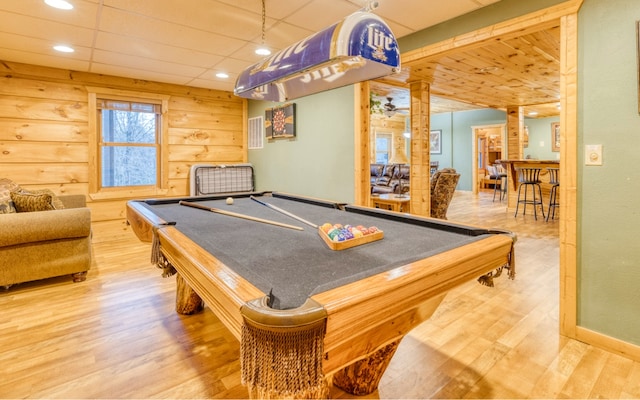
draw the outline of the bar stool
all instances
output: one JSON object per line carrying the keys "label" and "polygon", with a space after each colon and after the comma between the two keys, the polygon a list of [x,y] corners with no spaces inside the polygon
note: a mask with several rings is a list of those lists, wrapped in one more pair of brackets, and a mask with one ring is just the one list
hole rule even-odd
{"label": "bar stool", "polygon": [[493,201],[495,201],[496,193],[499,189],[500,193],[499,201],[500,200],[501,202],[505,196],[506,198],[507,186],[507,174],[505,173],[500,173],[496,176],[500,181],[499,188],[498,190],[498,184],[494,182],[494,188]]}
{"label": "bar stool", "polygon": [[[517,216],[520,203],[524,204],[524,208],[523,215],[526,215],[526,205],[531,203],[534,207],[534,217],[537,221],[537,205],[540,205],[543,218],[545,218],[539,176],[541,168],[517,168],[518,178],[519,182],[518,189],[518,198],[515,215],[513,216]],[[528,188],[530,187],[533,195],[533,200],[528,200],[527,195]],[[524,199],[521,198],[521,191],[524,186]],[[537,187],[539,198],[536,200],[536,187]]]}
{"label": "bar stool", "polygon": [[[557,198],[557,190],[560,184],[558,178],[558,168],[547,168],[549,175],[549,183],[552,185],[550,190],[549,201],[549,206],[547,212],[546,221],[548,221],[550,215],[552,215],[551,219],[553,220],[555,217],[555,210],[559,205]],[[551,212],[553,208],[553,213]]]}

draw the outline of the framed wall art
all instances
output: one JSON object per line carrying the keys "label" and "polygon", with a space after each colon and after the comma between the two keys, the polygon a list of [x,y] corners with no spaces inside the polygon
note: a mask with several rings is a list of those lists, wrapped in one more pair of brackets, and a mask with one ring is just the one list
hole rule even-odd
{"label": "framed wall art", "polygon": [[559,152],[560,150],[560,123],[552,123],[551,126],[551,139],[552,151],[555,152]]}
{"label": "framed wall art", "polygon": [[295,112],[296,110],[295,103],[285,104],[285,105],[268,109],[265,110],[265,134],[267,139],[286,138],[291,138],[296,136],[295,128]]}
{"label": "framed wall art", "polygon": [[442,154],[442,146],[441,142],[442,130],[431,130],[430,133],[430,154]]}

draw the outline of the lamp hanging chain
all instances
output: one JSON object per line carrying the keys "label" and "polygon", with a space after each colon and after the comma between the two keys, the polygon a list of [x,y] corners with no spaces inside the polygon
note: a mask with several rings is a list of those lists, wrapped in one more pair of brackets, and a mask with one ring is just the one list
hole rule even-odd
{"label": "lamp hanging chain", "polygon": [[262,0],[262,32],[261,30],[262,36],[262,45],[264,45],[265,41],[265,35],[266,15],[266,8],[265,1],[267,0]]}

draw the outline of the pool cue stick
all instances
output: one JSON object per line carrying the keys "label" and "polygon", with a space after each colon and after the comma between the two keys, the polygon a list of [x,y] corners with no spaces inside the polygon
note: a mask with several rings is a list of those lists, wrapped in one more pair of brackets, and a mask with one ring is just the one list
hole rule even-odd
{"label": "pool cue stick", "polygon": [[269,203],[259,200],[253,196],[250,196],[250,199],[255,201],[274,210],[284,214],[295,219],[308,225],[316,229],[318,228],[318,226],[298,216],[278,207]]}
{"label": "pool cue stick", "polygon": [[232,212],[206,206],[201,204],[190,202],[184,201],[180,201],[179,204],[182,205],[205,210],[216,213],[229,216],[273,225],[291,229],[300,230],[305,230],[301,227],[295,226],[277,222],[269,220],[250,216],[243,214]]}

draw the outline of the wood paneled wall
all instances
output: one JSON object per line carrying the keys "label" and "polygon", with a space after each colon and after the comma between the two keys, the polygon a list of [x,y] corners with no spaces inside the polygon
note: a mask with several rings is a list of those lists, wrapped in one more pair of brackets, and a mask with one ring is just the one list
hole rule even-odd
{"label": "wood paneled wall", "polygon": [[92,211],[94,242],[118,239],[129,235],[125,219],[125,205],[128,198],[109,200],[92,200],[89,194],[89,177],[96,172],[89,170],[89,115],[87,86],[169,95],[168,128],[168,153],[169,183],[166,196],[180,196],[189,194],[189,170],[191,165],[200,163],[221,164],[247,162],[246,130],[247,101],[228,92],[79,72],[0,61],[0,172],[0,176],[13,180],[26,188],[48,188],[59,194],[84,194]]}
{"label": "wood paneled wall", "polygon": [[[376,146],[375,142],[376,138],[376,133],[390,133],[392,136],[392,141],[393,151],[398,151],[398,149],[406,153],[404,149],[406,145],[406,138],[402,135],[405,131],[405,124],[406,114],[398,113],[390,118],[383,115],[375,114],[371,114],[370,121],[371,125],[370,144],[370,157],[371,163],[375,163],[376,153]],[[369,170],[367,168],[367,174],[369,174]]]}

